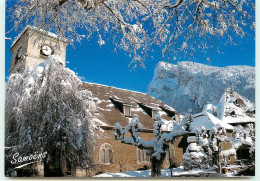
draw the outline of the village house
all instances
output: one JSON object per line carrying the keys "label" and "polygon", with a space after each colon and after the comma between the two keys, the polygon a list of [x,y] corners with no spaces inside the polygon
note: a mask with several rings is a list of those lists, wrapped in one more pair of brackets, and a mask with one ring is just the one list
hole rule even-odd
{"label": "village house", "polygon": [[[254,141],[254,135],[251,134],[255,132],[255,105],[250,101],[241,95],[234,91],[229,88],[227,88],[224,92],[218,103],[210,104],[205,105],[204,110],[200,113],[193,116],[193,121],[191,124],[192,129],[199,128],[200,125],[205,127],[208,131],[215,125],[219,125],[217,126],[226,129],[226,137],[231,138],[235,138],[238,131],[236,130],[242,129],[247,130],[245,129],[253,128],[252,132],[245,132],[242,139],[242,145],[236,149],[236,153],[228,156],[224,158],[227,164],[233,164],[237,160],[250,160],[250,152],[251,142]],[[221,145],[224,150],[230,149],[233,145],[227,141]],[[249,139],[249,141],[246,140]]]}
{"label": "village house", "polygon": [[[255,131],[255,104],[250,101],[246,98],[229,88],[224,91],[224,92],[218,104],[217,109],[218,111],[216,116],[223,122],[231,125],[235,128],[240,129],[249,129],[249,127],[252,127],[252,132],[244,133],[246,134],[242,136],[244,140],[251,139],[254,141],[254,135],[251,134],[256,132]],[[238,160],[246,160],[250,159],[250,155],[249,150],[250,150],[250,146],[245,140],[242,145],[236,150],[236,155],[234,156],[234,160],[231,158],[227,158],[228,161],[233,160],[231,161]],[[236,131],[235,129],[232,133],[231,137],[235,137],[236,135]]]}

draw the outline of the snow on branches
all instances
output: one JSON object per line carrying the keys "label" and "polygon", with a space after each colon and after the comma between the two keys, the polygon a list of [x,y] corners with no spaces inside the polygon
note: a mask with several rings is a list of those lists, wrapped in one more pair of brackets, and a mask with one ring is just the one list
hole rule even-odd
{"label": "snow on branches", "polygon": [[200,146],[195,142],[191,142],[187,148],[185,153],[183,155],[183,160],[184,170],[201,169],[208,169],[209,167],[209,159],[210,159],[208,155],[204,152],[203,148]]}
{"label": "snow on branches", "polygon": [[[124,128],[123,129],[119,123],[115,123],[114,130],[115,130],[113,133],[115,137],[116,140],[121,140],[122,143],[128,144],[136,146],[141,149],[145,149],[147,153],[150,158],[152,165],[152,176],[161,176],[161,165],[164,159],[169,148],[169,143],[173,143],[177,138],[187,133],[185,129],[186,125],[178,124],[175,125],[170,133],[163,133],[161,129],[161,128],[164,123],[161,118],[159,114],[157,112],[156,117],[156,121],[154,125],[154,139],[151,141],[146,141],[139,137],[139,134],[142,129],[138,117],[134,117],[128,125]],[[131,138],[127,138],[126,139],[125,134],[129,132],[131,134]]]}
{"label": "snow on branches", "polygon": [[168,53],[174,55],[181,52],[191,55],[198,50],[205,51],[213,46],[214,41],[223,40],[224,43],[234,43],[235,37],[244,37],[248,32],[248,26],[254,29],[255,24],[254,15],[254,0],[218,0],[214,1],[206,0],[44,0],[38,1],[24,0],[20,0],[10,9],[14,23],[14,29],[28,24],[54,32],[60,36],[64,36],[72,42],[79,41],[84,37],[89,38],[93,36],[97,37],[99,44],[104,45],[103,36],[111,39],[117,49],[122,49],[130,54],[132,58],[132,63],[143,65],[144,60],[150,53],[153,48],[157,46],[162,49],[162,57]]}
{"label": "snow on branches", "polygon": [[[95,128],[92,117],[90,113],[90,104],[92,101],[92,94],[88,91],[78,89],[82,82],[71,69],[65,68],[63,61],[55,55],[53,55],[32,69],[27,68],[23,73],[15,73],[10,76],[6,86],[6,100],[5,104],[6,132],[5,144],[14,152],[18,152],[24,155],[39,150],[47,151],[47,160],[52,161],[60,157],[60,151],[64,143],[68,151],[66,155],[67,159],[71,161],[75,166],[84,167],[92,165],[92,161],[91,152],[95,136]],[[63,139],[65,134],[65,141]]]}
{"label": "snow on branches", "polygon": [[[254,160],[255,144],[254,134],[255,134],[253,125],[249,123],[246,127],[238,126],[234,127],[232,134],[232,137],[228,136],[227,132],[224,128],[219,125],[215,125],[212,129],[208,131],[202,126],[201,128],[197,128],[196,132],[196,136],[188,137],[188,142],[196,143],[199,148],[203,147],[206,151],[206,153],[210,161],[209,165],[217,168],[218,172],[221,172],[222,165],[226,165],[225,158],[229,156],[236,155],[236,151],[243,145],[247,145],[249,147],[249,151],[251,159]],[[230,143],[231,147],[225,150],[223,148],[223,143]],[[186,152],[183,157],[185,163],[185,159],[190,161],[190,157],[188,160]],[[188,169],[193,165],[187,164]],[[199,150],[202,151],[204,154],[204,150]]]}

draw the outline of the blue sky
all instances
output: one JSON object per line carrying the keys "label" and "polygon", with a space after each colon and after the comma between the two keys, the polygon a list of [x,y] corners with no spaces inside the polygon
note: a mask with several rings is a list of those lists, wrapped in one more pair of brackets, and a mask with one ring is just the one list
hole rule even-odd
{"label": "blue sky", "polygon": [[[156,65],[161,59],[160,48],[153,53],[154,59],[147,59],[145,63],[146,68],[145,69],[138,67],[132,71],[128,66],[131,60],[127,54],[127,53],[121,51],[116,53],[113,50],[113,45],[108,43],[100,47],[97,42],[96,38],[88,40],[84,40],[80,43],[76,43],[74,49],[70,44],[67,48],[67,55],[66,60],[69,62],[66,66],[75,71],[80,77],[84,77],[84,80],[89,82],[98,83],[121,88],[143,92],[147,92],[147,87],[153,76],[153,72]],[[223,54],[218,54],[214,48],[209,62],[206,61],[202,54],[198,53],[194,59],[199,59],[196,62],[214,66],[223,67],[233,65],[244,65],[255,66],[255,45],[254,36],[249,36],[240,40],[237,46],[224,45],[220,45],[222,49]],[[11,54],[10,50],[11,41],[6,40],[6,50],[5,48],[6,58],[5,67],[6,71],[5,76],[8,77],[9,75],[8,71],[10,66]],[[6,36],[13,39],[20,32],[13,32]],[[10,30],[10,25],[8,24],[8,20],[6,20],[6,31]],[[181,61],[187,60],[187,58],[183,58]],[[174,61],[172,62],[176,64],[178,62]]]}

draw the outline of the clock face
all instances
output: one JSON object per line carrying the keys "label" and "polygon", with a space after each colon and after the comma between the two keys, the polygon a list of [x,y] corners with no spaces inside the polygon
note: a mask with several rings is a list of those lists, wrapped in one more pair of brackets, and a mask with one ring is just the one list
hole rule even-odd
{"label": "clock face", "polygon": [[42,54],[47,56],[52,54],[53,52],[53,51],[51,47],[47,45],[43,45],[41,49]]}

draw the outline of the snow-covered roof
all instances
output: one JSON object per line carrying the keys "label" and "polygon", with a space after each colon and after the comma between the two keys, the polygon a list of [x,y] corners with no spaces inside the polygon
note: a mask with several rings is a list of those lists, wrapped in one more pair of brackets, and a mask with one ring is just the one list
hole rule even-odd
{"label": "snow-covered roof", "polygon": [[255,104],[250,101],[241,95],[234,91],[229,89],[227,89],[224,93],[220,100],[218,106],[217,104],[218,110],[218,118],[222,120],[223,122],[231,124],[248,123],[254,123],[255,121]]}
{"label": "snow-covered roof", "polygon": [[194,133],[198,127],[199,130],[202,126],[207,130],[211,130],[214,127],[222,127],[226,129],[227,130],[232,130],[234,129],[233,126],[220,120],[216,117],[210,113],[206,111],[203,111],[203,112],[193,115],[193,119],[190,125],[191,132]]}
{"label": "snow-covered roof", "polygon": [[[134,115],[138,116],[141,123],[145,129],[152,129],[155,122],[152,111],[155,108],[161,116],[164,121],[165,119],[165,130],[169,130],[168,128],[173,124],[170,124],[167,126],[171,117],[168,112],[164,112],[163,108],[168,110],[175,115],[176,111],[175,110],[161,101],[147,94],[140,92],[108,86],[100,84],[84,82],[81,89],[86,89],[90,91],[94,97],[98,98],[97,105],[98,109],[95,115],[98,119],[108,125],[113,126],[118,121],[123,127],[127,125]],[[123,106],[126,104],[131,107],[131,116],[124,116],[124,110]]]}
{"label": "snow-covered roof", "polygon": [[[11,49],[21,37],[28,29],[29,31],[29,29],[37,32],[48,36],[52,38],[58,39],[59,37],[58,35],[53,33],[39,28],[29,25],[28,25],[17,35],[19,36],[16,36],[11,46]],[[59,40],[65,42],[69,41],[68,40],[64,38],[60,38]]]}

